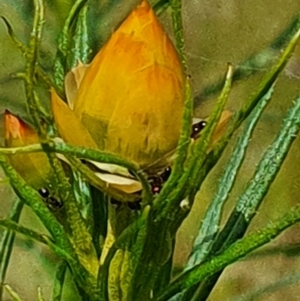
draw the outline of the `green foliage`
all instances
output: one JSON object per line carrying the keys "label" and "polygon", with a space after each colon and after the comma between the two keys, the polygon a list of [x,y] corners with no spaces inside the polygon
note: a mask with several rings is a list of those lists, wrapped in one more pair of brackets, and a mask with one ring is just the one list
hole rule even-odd
{"label": "green foliage", "polygon": [[[300,31],[298,19],[288,31],[273,43],[272,47],[287,45],[277,62],[264,77],[247,102],[231,117],[221,138],[213,144],[213,136],[218,125],[234,81],[247,75],[229,65],[224,79],[202,92],[208,94],[222,90],[201,137],[192,143],[190,137],[194,101],[189,80],[185,83],[185,107],[181,132],[171,175],[158,196],[153,197],[147,177],[136,163],[127,161],[121,157],[97,150],[69,145],[57,138],[57,132],[51,116],[40,101],[38,87],[48,88],[54,85],[61,97],[65,98],[64,79],[68,71],[80,61],[88,64],[92,51],[88,15],[89,2],[84,0],[64,3],[61,8],[59,0],[54,3],[57,9],[65,14],[65,6],[70,8],[58,39],[57,54],[53,62],[54,70],[50,75],[45,73],[39,60],[43,32],[45,7],[42,0],[35,0],[32,32],[27,46],[18,40],[8,19],[2,18],[15,45],[26,56],[26,67],[21,77],[24,83],[28,111],[39,137],[39,143],[22,147],[0,148],[0,163],[18,198],[9,216],[0,221],[0,227],[4,229],[0,245],[0,280],[3,285],[14,243],[15,232],[47,246],[59,259],[53,285],[52,301],[62,300],[66,273],[69,272],[81,298],[85,301],[125,301],[154,300],[158,301],[177,300],[207,300],[224,268],[269,242],[287,228],[300,221],[300,207],[295,207],[275,221],[249,235],[245,233],[281,167],[300,128],[300,98],[296,99],[288,111],[276,138],[266,151],[247,187],[238,200],[225,226],[220,230],[220,221],[223,207],[237,179],[237,174],[243,161],[253,132],[262,112],[271,99],[278,77],[290,58],[298,42]],[[199,233],[185,268],[178,278],[172,280],[172,257],[176,242],[176,233],[193,206],[196,194],[211,170],[217,163],[233,135],[243,123],[244,129],[237,142],[219,184],[218,190],[212,200],[199,229]],[[10,164],[9,155],[45,152],[51,166],[51,183],[64,205],[63,218],[59,218],[56,212],[48,208],[37,191],[26,182]],[[107,189],[95,176],[89,168],[81,163],[82,159],[118,165],[128,169],[143,186],[141,209],[132,212],[126,203],[134,203],[139,197]],[[176,43],[184,69],[188,72],[183,30],[181,0],[159,1],[153,6],[160,11],[170,6]],[[19,225],[19,218],[24,204],[30,207],[48,231],[48,236]],[[83,202],[78,188],[82,182],[94,186],[83,191]],[[6,289],[14,300],[22,300],[7,284]],[[72,167],[69,167],[58,158],[57,154],[64,155]],[[122,200],[116,209],[111,203],[111,199]],[[38,289],[38,300],[47,300]],[[256,61],[252,56],[244,64]]]}

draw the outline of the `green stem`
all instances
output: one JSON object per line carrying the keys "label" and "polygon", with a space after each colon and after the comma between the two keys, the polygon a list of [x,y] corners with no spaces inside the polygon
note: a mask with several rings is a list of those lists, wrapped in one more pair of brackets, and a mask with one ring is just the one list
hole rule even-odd
{"label": "green stem", "polygon": [[[233,70],[231,65],[229,65],[226,75],[226,83],[224,87],[213,112],[208,123],[203,132],[200,139],[193,145],[192,152],[184,172],[177,186],[170,194],[165,201],[165,208],[158,208],[156,212],[159,212],[160,219],[165,220],[166,216],[168,216],[168,219],[173,219],[176,213],[180,208],[179,203],[188,195],[190,195],[192,199],[199,186],[198,182],[199,182],[196,176],[198,171],[203,163],[206,156],[207,151],[215,129],[217,125],[222,112],[224,107],[227,100],[231,85],[232,74]],[[159,194],[158,198],[159,200],[160,196]]]}
{"label": "green stem", "polygon": [[[0,220],[0,227],[19,233],[29,238],[44,244],[47,244],[47,240],[44,238],[47,236],[38,233],[33,230],[27,228],[22,226],[15,222],[9,219],[4,219],[6,220]],[[48,239],[50,240],[50,236]]]}
{"label": "green stem", "polygon": [[46,133],[43,127],[40,122],[39,113],[42,109],[38,110],[42,107],[36,94],[34,90],[34,85],[36,70],[37,61],[39,45],[41,39],[42,27],[44,20],[44,9],[43,5],[42,0],[34,0],[34,5],[35,9],[34,20],[33,28],[31,33],[31,37],[28,50],[27,55],[26,75],[25,84],[27,103],[30,115],[33,119],[34,123],[37,128],[39,136],[44,138]]}
{"label": "green stem", "polygon": [[0,163],[5,173],[9,179],[11,185],[14,189],[17,194],[24,203],[31,207],[31,208],[40,219],[48,230],[49,231],[58,247],[64,250],[69,253],[72,257],[76,258],[74,251],[70,242],[63,228],[56,219],[51,213],[46,206],[42,201],[40,196],[38,192],[29,186],[8,163],[5,157],[0,156]]}
{"label": "green stem", "polygon": [[49,146],[49,151],[65,154],[75,155],[77,157],[81,159],[87,159],[98,162],[115,164],[121,166],[122,166],[134,172],[138,172],[139,168],[137,164],[129,162],[118,156],[114,155],[104,152],[92,149],[90,149],[82,147],[77,147],[69,145],[62,143],[55,143]]}
{"label": "green stem", "polygon": [[[11,25],[10,24],[6,18],[2,16],[3,17],[0,17],[4,22],[6,26],[10,37],[16,46],[22,53],[26,58],[28,57],[29,49],[29,48],[20,41],[18,39],[15,35]],[[50,79],[44,72],[38,64],[36,67],[36,75],[46,84],[47,88],[51,88],[51,86],[53,86],[52,82]]]}
{"label": "green stem", "polygon": [[176,151],[176,159],[172,168],[172,172],[170,177],[167,182],[163,187],[159,195],[155,200],[156,206],[162,206],[166,205],[167,201],[167,197],[172,191],[176,185],[181,176],[184,171],[184,164],[188,155],[188,151],[191,140],[190,137],[191,128],[193,111],[193,104],[192,93],[190,83],[187,78],[185,89],[185,106],[182,119],[182,126],[179,139],[178,145]]}
{"label": "green stem", "polygon": [[[124,167],[133,172],[134,175],[141,181],[145,194],[148,200],[147,203],[151,203],[152,198],[150,188],[147,179],[142,170],[140,170],[137,164],[129,162],[118,156],[92,149],[89,149],[81,147],[76,147],[60,142],[51,142],[48,144],[35,144],[21,147],[9,148],[0,148],[0,154],[5,155],[13,155],[23,153],[43,152],[52,153],[56,152],[62,154],[69,155],[73,155],[81,159],[86,159],[98,162],[114,164]],[[83,166],[79,167],[79,163],[72,160],[73,163],[77,168],[82,170],[84,174],[87,178],[91,179],[96,187],[103,186],[94,176],[91,176],[91,173]],[[120,195],[117,191],[112,190],[112,194],[119,200],[123,200],[124,196]],[[128,201],[135,201],[136,197],[134,196],[128,196]]]}
{"label": "green stem", "polygon": [[126,168],[132,171],[136,172],[140,171],[138,165],[125,160],[119,156],[104,152],[92,149],[81,147],[77,147],[66,144],[62,142],[56,143],[58,142],[51,142],[47,145],[43,146],[40,144],[34,144],[26,146],[10,148],[0,148],[0,155],[12,155],[24,153],[44,152],[46,147],[46,151],[51,153],[55,152],[68,155],[73,155],[81,159],[86,159],[98,162],[105,163],[115,164]]}
{"label": "green stem", "polygon": [[66,212],[66,218],[69,225],[72,231],[72,236],[73,244],[75,249],[78,254],[79,250],[84,251],[88,253],[93,253],[92,242],[92,238],[87,228],[84,220],[81,214],[70,183],[68,178],[67,178],[63,169],[61,163],[57,157],[53,153],[49,153],[48,156],[49,161],[53,169],[55,176],[56,183],[54,183],[58,190],[60,196],[64,204]]}

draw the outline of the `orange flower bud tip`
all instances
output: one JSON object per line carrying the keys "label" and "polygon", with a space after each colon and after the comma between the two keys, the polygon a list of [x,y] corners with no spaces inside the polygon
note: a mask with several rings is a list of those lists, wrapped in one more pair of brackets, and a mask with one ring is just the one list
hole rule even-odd
{"label": "orange flower bud tip", "polygon": [[11,113],[7,110],[5,110],[5,115],[4,120],[5,126],[4,124],[5,130],[5,139],[9,139],[11,137],[14,139],[21,138],[24,134],[25,130],[27,126],[25,123],[16,116]]}

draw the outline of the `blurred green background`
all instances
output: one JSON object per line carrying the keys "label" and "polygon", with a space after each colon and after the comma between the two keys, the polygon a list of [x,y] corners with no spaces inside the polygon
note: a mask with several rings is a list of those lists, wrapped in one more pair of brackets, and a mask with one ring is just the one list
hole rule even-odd
{"label": "blurred green background", "polygon": [[[269,49],[270,44],[300,13],[300,2],[296,0],[267,0],[263,1],[215,0],[187,0],[182,2],[187,55],[194,92],[196,97],[195,117],[208,117],[217,95],[211,97],[203,96],[204,88],[218,81],[223,76],[228,61],[238,68],[242,61],[254,54],[261,53],[261,61],[267,60],[268,64],[255,67],[256,74],[235,84],[230,96],[229,107],[233,111],[238,109],[255,90],[262,77],[279,55],[282,49]],[[285,300],[300,300],[299,272],[300,266],[299,252],[300,248],[299,227],[295,225],[273,242],[242,261],[227,268],[221,277],[209,300],[262,300],[266,301]],[[286,111],[300,91],[300,46],[295,54],[279,79],[271,102],[265,111],[257,127],[249,148],[246,159],[238,175],[238,180],[224,211],[224,222],[239,194],[244,190],[264,151],[276,135]],[[47,249],[18,235],[6,281],[26,300],[37,300],[37,286],[41,286],[46,300],[50,300],[52,279],[55,271],[56,259]],[[251,231],[265,225],[298,203],[300,194],[300,142],[297,138],[288,156],[250,228]],[[16,74],[24,70],[25,59],[8,36],[4,22],[0,21],[0,113],[7,109],[27,120],[23,85],[20,79],[15,78]],[[174,259],[176,269],[180,269],[187,258],[202,217],[216,189],[219,177],[230,153],[230,149],[239,133],[236,133],[226,152],[217,166],[206,180],[197,198],[197,203],[179,231]],[[89,23],[92,34],[91,45],[95,52],[103,44],[110,34],[138,1],[134,0],[90,0]],[[46,1],[46,15],[40,60],[41,64],[46,72],[50,73],[55,55],[58,36],[70,7],[74,1],[48,1]],[[27,43],[30,36],[33,6],[30,0],[0,0],[0,15],[6,18],[12,26],[16,35],[22,42]],[[4,218],[9,211],[14,198],[5,178],[0,186],[2,205],[0,209],[0,218]],[[42,227],[27,207],[22,215],[21,223],[42,231]],[[159,15],[168,33],[172,36],[170,9]],[[41,91],[42,99],[45,106],[49,106],[48,91]],[[64,301],[74,300],[71,290],[67,290]],[[1,137],[3,137],[3,130],[1,125]],[[11,300],[6,296],[3,300]],[[254,71],[249,66],[249,72]]]}

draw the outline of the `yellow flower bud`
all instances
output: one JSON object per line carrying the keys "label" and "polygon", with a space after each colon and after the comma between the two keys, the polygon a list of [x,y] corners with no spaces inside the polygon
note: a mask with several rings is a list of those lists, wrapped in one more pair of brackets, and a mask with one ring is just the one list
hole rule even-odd
{"label": "yellow flower bud", "polygon": [[[82,139],[75,129],[80,129],[80,133],[83,133],[82,126],[87,130],[99,149],[114,153],[133,161],[145,167],[167,154],[176,148],[178,142],[184,104],[184,93],[185,79],[180,61],[175,49],[156,16],[147,1],[142,1],[113,34],[95,57],[89,66],[83,69],[86,74],[80,76],[79,87],[76,94],[72,89],[72,104],[74,111],[69,110],[68,116],[62,116],[64,110],[54,110],[54,115],[59,127],[61,136],[68,142],[83,146],[81,142],[73,140]],[[51,99],[56,103],[56,108],[59,101],[54,94]],[[70,119],[72,124],[77,123],[76,127],[70,126]],[[73,112],[77,117],[69,117]]]}
{"label": "yellow flower bud", "polygon": [[[30,153],[26,154],[16,154],[8,158],[13,167],[17,170],[24,180],[28,182],[33,188],[39,189],[46,186],[48,177],[51,171],[51,168],[45,153]],[[17,147],[24,146],[40,142],[37,134],[35,130],[27,124],[14,115],[7,111],[5,113],[5,120],[4,124],[5,134],[5,145],[8,147]]]}

